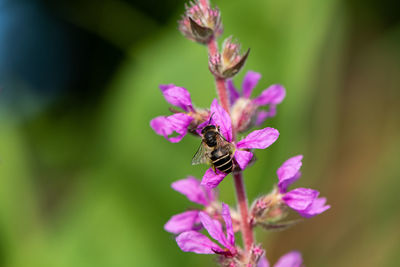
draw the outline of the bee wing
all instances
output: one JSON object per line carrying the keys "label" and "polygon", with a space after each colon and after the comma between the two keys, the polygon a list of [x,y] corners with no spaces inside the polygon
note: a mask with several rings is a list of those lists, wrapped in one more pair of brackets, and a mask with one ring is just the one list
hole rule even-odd
{"label": "bee wing", "polygon": [[220,134],[218,134],[216,139],[217,141],[217,147],[219,147],[223,149],[226,153],[231,153],[233,152],[235,148],[234,145],[229,142]]}
{"label": "bee wing", "polygon": [[193,157],[192,160],[191,164],[193,165],[209,163],[208,151],[207,150],[205,147],[205,143],[202,141],[197,151]]}

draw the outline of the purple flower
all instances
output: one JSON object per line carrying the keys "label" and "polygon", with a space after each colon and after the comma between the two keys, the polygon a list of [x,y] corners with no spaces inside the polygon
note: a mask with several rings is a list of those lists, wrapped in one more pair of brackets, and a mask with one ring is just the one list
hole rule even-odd
{"label": "purple flower", "polygon": [[232,257],[237,254],[237,250],[235,246],[235,242],[234,233],[232,225],[232,221],[228,204],[222,203],[222,210],[221,214],[225,222],[226,236],[222,229],[222,226],[218,220],[213,220],[210,216],[203,212],[199,212],[199,217],[202,224],[212,238],[219,242],[224,248],[222,248],[211,240],[207,236],[195,231],[189,231],[181,233],[176,239],[178,245],[184,252],[192,252],[200,254],[216,254],[223,255],[227,257]]}
{"label": "purple flower", "polygon": [[[302,256],[301,256],[300,252],[296,251],[292,251],[282,256],[274,266],[275,267],[301,267],[303,262]],[[268,261],[264,255],[260,260],[257,265],[257,267],[269,267],[270,265]]]}
{"label": "purple flower", "polygon": [[301,176],[300,169],[302,165],[301,161],[303,157],[302,155],[299,155],[286,160],[277,171],[277,175],[279,180],[278,185],[279,193],[284,203],[291,208],[299,213],[302,217],[309,218],[319,214],[330,208],[330,205],[325,205],[326,201],[326,198],[318,198],[319,192],[316,190],[305,188],[297,188],[292,190],[288,192],[287,188]]}
{"label": "purple flower", "polygon": [[[185,88],[176,86],[172,84],[167,85],[160,85],[160,88],[166,100],[172,105],[181,109],[183,112],[176,111],[175,114],[168,116],[159,116],[150,121],[150,125],[156,133],[163,136],[168,140],[173,143],[179,142],[188,132],[206,119],[208,115],[208,111],[200,110],[195,110],[193,107],[190,94]],[[171,136],[175,131],[178,135],[176,136]]]}
{"label": "purple flower", "polygon": [[[189,200],[193,202],[204,206],[204,209],[210,208],[212,204],[216,199],[216,193],[212,190],[199,184],[201,182],[192,176],[188,177],[174,182],[171,186],[173,189],[181,193],[186,196]],[[176,234],[186,231],[199,229],[200,220],[199,216],[200,210],[191,210],[172,216],[168,222],[164,225],[164,229],[169,232]]]}
{"label": "purple flower", "polygon": [[[263,91],[258,97],[251,99],[250,97],[254,88],[261,77],[261,74],[252,71],[248,71],[245,76],[242,85],[242,93],[240,94],[234,85],[232,80],[228,80],[227,84],[230,95],[230,100],[232,107],[231,114],[232,112],[232,120],[236,129],[241,132],[246,130],[250,124],[261,125],[267,118],[276,116],[276,106],[282,102],[286,93],[284,87],[278,84],[272,85]],[[260,107],[266,106],[267,105],[269,106],[269,110],[259,110]]]}
{"label": "purple flower", "polygon": [[[248,150],[253,149],[264,149],[268,147],[276,141],[280,133],[275,129],[267,127],[263,129],[253,131],[243,139],[235,144],[235,148],[234,157],[241,170],[244,170],[247,166],[253,157],[253,153]],[[220,127],[220,132],[228,142],[232,142],[232,127],[231,120],[227,112],[219,105],[217,100],[215,98],[211,106],[210,111],[213,116],[213,122]],[[211,188],[216,187],[224,178],[227,174],[216,170],[216,172],[211,168],[209,168],[203,177],[201,184]]]}

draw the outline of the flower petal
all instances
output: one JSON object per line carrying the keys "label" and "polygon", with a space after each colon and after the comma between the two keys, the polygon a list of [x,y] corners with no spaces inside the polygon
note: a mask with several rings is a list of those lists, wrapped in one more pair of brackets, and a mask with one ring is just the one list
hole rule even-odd
{"label": "flower petal", "polygon": [[150,121],[150,125],[155,132],[159,135],[162,135],[166,137],[173,132],[173,130],[169,121],[167,117],[163,116],[158,116]]}
{"label": "flower petal", "polygon": [[170,85],[160,85],[160,88],[165,98],[169,103],[182,109],[187,112],[192,111],[193,111],[193,108],[191,99],[190,94],[185,88],[176,86],[172,84],[168,84]]}
{"label": "flower petal", "polygon": [[253,157],[253,153],[248,151],[242,150],[236,150],[234,155],[235,159],[239,166],[241,170],[244,170],[247,166]]}
{"label": "flower petal", "polygon": [[213,189],[206,186],[203,187],[206,193],[207,197],[209,203],[211,203],[217,199],[218,197],[218,191],[217,189]]}
{"label": "flower petal", "polygon": [[303,211],[299,211],[299,213],[302,217],[309,218],[310,218],[319,214],[320,214],[330,208],[330,205],[325,205],[326,201],[326,198],[322,197],[324,198],[319,198],[315,199],[311,205],[305,210]]}
{"label": "flower petal", "polygon": [[248,71],[245,76],[242,84],[243,96],[243,97],[248,98],[250,97],[252,92],[254,88],[257,84],[261,77],[261,74],[256,72],[250,71]]}
{"label": "flower petal", "polygon": [[227,81],[227,86],[229,93],[230,99],[230,103],[232,106],[235,102],[240,96],[239,92],[237,90],[234,85],[233,81],[231,79]]}
{"label": "flower petal", "polygon": [[200,181],[193,177],[194,176],[190,176],[185,179],[179,180],[172,183],[171,187],[175,190],[186,196],[190,201],[206,206],[209,204],[208,198],[205,191],[203,186],[200,185]]}
{"label": "flower petal", "polygon": [[225,222],[227,235],[227,240],[231,246],[230,250],[231,249],[235,247],[235,238],[232,224],[232,220],[230,212],[230,209],[228,205],[224,203],[222,203],[222,210],[221,215],[223,218]]}
{"label": "flower petal", "polygon": [[217,170],[215,171],[217,172],[216,174],[212,168],[209,168],[205,173],[201,182],[201,185],[203,185],[211,189],[217,187],[220,182],[224,179],[227,174],[224,173]]}
{"label": "flower petal", "polygon": [[212,219],[209,215],[204,212],[199,212],[199,217],[201,222],[203,226],[207,231],[213,239],[217,240],[220,244],[229,249],[230,249],[231,246],[229,242],[228,242],[222,229],[221,223],[217,220]]}
{"label": "flower petal", "polygon": [[174,87],[176,87],[176,85],[172,84],[163,84],[159,85],[159,87],[163,94],[163,92]]}
{"label": "flower petal", "polygon": [[254,99],[253,98],[253,103],[259,106],[263,106],[269,104],[278,104],[282,102],[285,97],[286,93],[284,87],[278,84],[274,84],[269,87],[262,92],[259,96]]}
{"label": "flower petal", "polygon": [[300,252],[296,251],[292,251],[282,256],[274,266],[275,267],[298,267],[302,266],[303,260],[301,255]]}
{"label": "flower petal", "polygon": [[198,216],[199,211],[195,210],[191,210],[193,211],[188,211],[172,216],[169,220],[164,226],[164,229],[169,232],[174,234],[178,234],[186,231],[193,230],[195,229],[195,225],[200,223],[199,214]]}
{"label": "flower petal", "polygon": [[315,190],[306,188],[298,188],[293,190],[292,190],[285,194],[282,198],[287,205],[291,208],[297,211],[303,211],[307,209],[313,202],[317,197],[319,194],[319,192]]}
{"label": "flower petal", "polygon": [[217,99],[214,99],[211,105],[211,114],[213,114],[213,120],[220,129],[221,134],[225,137],[228,142],[232,142],[232,128],[231,119],[227,112],[220,106]]}
{"label": "flower petal", "polygon": [[254,149],[252,148],[261,149],[265,149],[276,141],[279,135],[279,132],[275,129],[268,127],[260,130],[256,130],[252,132],[242,140],[237,143],[236,147],[239,148],[243,148]]}
{"label": "flower petal", "polygon": [[[188,127],[193,119],[192,117],[183,113],[177,113],[167,117],[161,116],[155,118],[151,120],[150,125],[157,134],[162,135],[168,140],[173,143],[177,143],[186,135]],[[179,135],[174,137],[167,137],[176,131]]]}
{"label": "flower petal", "polygon": [[265,120],[269,117],[269,112],[268,112],[264,110],[260,110],[262,111],[258,111],[256,116],[255,125],[259,126],[259,125],[263,124]]}
{"label": "flower petal", "polygon": [[263,124],[266,119],[270,118],[275,116],[277,111],[276,105],[273,104],[269,106],[269,110],[268,111],[262,110],[258,111],[256,115],[255,125],[259,126],[259,125]]}
{"label": "flower petal", "polygon": [[222,253],[222,249],[216,244],[209,239],[209,238],[202,234],[194,231],[188,231],[180,234],[176,239],[176,241],[181,250],[185,252],[192,252],[200,254],[212,254],[216,253],[213,251],[221,251]]}
{"label": "flower petal", "polygon": [[277,171],[277,175],[279,180],[278,186],[281,194],[286,192],[288,187],[300,177],[300,173],[299,171],[302,165],[302,160],[303,156],[301,155],[297,155],[287,160],[281,165]]}
{"label": "flower petal", "polygon": [[270,267],[270,265],[265,255],[263,255],[258,262],[256,267]]}
{"label": "flower petal", "polygon": [[277,110],[276,106],[275,104],[271,104],[269,107],[268,115],[267,118],[270,118],[276,116]]}

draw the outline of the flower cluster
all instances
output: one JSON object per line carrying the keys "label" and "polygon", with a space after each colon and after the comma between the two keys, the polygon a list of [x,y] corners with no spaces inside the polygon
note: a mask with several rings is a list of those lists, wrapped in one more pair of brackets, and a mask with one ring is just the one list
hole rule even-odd
{"label": "flower cluster", "polygon": [[330,206],[325,204],[326,202],[326,198],[318,198],[319,194],[317,190],[306,188],[298,188],[288,191],[289,186],[301,177],[300,169],[302,165],[302,154],[288,159],[277,169],[278,182],[276,187],[270,194],[261,197],[254,202],[251,209],[252,218],[251,218],[253,225],[258,223],[262,224],[272,222],[277,225],[281,225],[276,223],[284,219],[287,215],[288,209],[291,209],[296,212],[301,216],[305,218],[310,218],[323,212],[330,208]]}
{"label": "flower cluster", "polygon": [[299,170],[302,164],[301,160],[304,156],[300,155],[291,158],[284,162],[281,167],[277,170],[278,180],[279,178],[278,187],[280,189],[276,193],[276,197],[286,204],[287,206],[296,211],[302,216],[306,218],[309,218],[319,214],[330,208],[330,205],[325,205],[326,201],[326,198],[318,198],[319,192],[315,190],[306,188],[297,188],[292,190],[288,192],[287,188],[298,179],[300,178],[301,174]]}
{"label": "flower cluster", "polygon": [[[181,193],[187,197],[191,202],[202,205],[204,210],[214,210],[213,204],[216,200],[216,194],[214,190],[201,186],[199,181],[192,176],[190,176],[185,179],[179,180],[175,182],[171,185],[173,189]],[[199,229],[199,222],[200,224],[199,214],[201,210],[194,209],[175,215],[165,224],[164,229],[169,232],[176,234],[186,231]],[[215,213],[217,212],[211,211],[209,213]]]}
{"label": "flower cluster", "polygon": [[224,247],[223,249],[212,241],[206,236],[196,231],[187,231],[180,234],[176,239],[178,245],[184,252],[193,252],[201,254],[216,254],[223,255],[227,257],[235,257],[238,253],[235,243],[235,239],[229,207],[226,203],[222,203],[222,208],[221,215],[225,223],[226,235],[223,230],[221,223],[217,220],[213,219],[204,212],[199,212],[199,218],[203,226],[212,238],[219,242]]}
{"label": "flower cluster", "polygon": [[[179,24],[180,31],[189,39],[207,45],[209,49],[209,68],[216,81],[219,100],[213,99],[209,108],[198,108],[193,105],[189,91],[173,84],[161,85],[160,89],[167,102],[173,106],[169,110],[173,113],[168,116],[159,116],[150,121],[150,125],[157,134],[163,136],[172,143],[178,143],[189,133],[199,138],[200,147],[191,164],[206,163],[210,165],[200,181],[192,176],[173,182],[171,187],[198,206],[172,216],[164,226],[165,230],[175,235],[177,244],[182,251],[200,254],[215,254],[221,267],[270,267],[265,250],[254,239],[253,231],[255,227],[260,226],[264,229],[284,229],[304,218],[309,218],[322,213],[331,207],[326,204],[326,198],[320,197],[317,190],[302,187],[289,190],[290,186],[299,179],[303,156],[299,155],[289,158],[277,169],[277,182],[272,192],[256,199],[248,211],[247,201],[242,173],[255,161],[254,149],[265,149],[272,145],[279,137],[279,131],[270,127],[260,127],[266,119],[277,115],[277,105],[284,100],[286,93],[285,88],[277,83],[263,90],[259,96],[251,98],[252,92],[261,78],[261,74],[249,70],[243,79],[241,91],[236,88],[232,79],[242,68],[249,54],[249,50],[241,55],[239,44],[230,37],[223,43],[221,51],[214,51],[217,46],[216,40],[222,32],[220,10],[211,8],[208,0],[199,0],[192,3],[186,8],[186,12]],[[219,200],[216,188],[231,173],[233,177],[238,201],[237,210]],[[304,267],[301,254],[295,250],[281,257],[273,267]],[[244,246],[240,246],[235,240],[235,232],[241,232]],[[300,219],[292,221],[284,221],[291,212]],[[249,130],[253,130],[245,136],[237,136]]]}
{"label": "flower cluster", "polygon": [[[258,126],[264,123],[267,118],[274,117],[276,114],[277,105],[281,103],[285,97],[286,93],[284,87],[278,84],[272,85],[263,91],[258,97],[251,99],[250,97],[254,89],[261,77],[261,74],[249,70],[245,76],[242,85],[242,92],[239,93],[232,80],[227,80],[227,86],[230,93],[231,114],[235,129],[239,132],[245,132],[249,127]],[[259,108],[268,106],[268,111]]]}
{"label": "flower cluster", "polygon": [[[199,180],[192,176],[188,176],[187,178],[176,181],[172,183],[171,187],[175,190],[184,195],[193,203],[201,205],[201,208],[193,209],[180,213],[171,217],[169,221],[164,225],[164,229],[170,233],[177,234],[187,231],[194,230],[201,230],[202,226],[200,223],[200,213],[203,212],[216,219],[221,219],[221,205],[218,201],[218,195],[216,189],[212,189],[205,186],[201,185]],[[229,213],[233,214],[233,222],[235,233],[239,228],[239,215],[233,210]]]}
{"label": "flower cluster", "polygon": [[[167,85],[160,85],[160,88],[166,100],[172,105],[182,110],[180,111],[174,109],[170,110],[175,114],[168,116],[160,116],[153,119],[150,123],[151,126],[156,133],[163,136],[171,142],[175,143],[180,141],[186,135],[188,131],[193,134],[197,134],[196,130],[198,126],[208,119],[210,115],[209,111],[205,109],[198,109],[193,106],[189,92],[185,88],[176,86],[172,84]],[[170,137],[175,132],[179,135]]]}
{"label": "flower cluster", "polygon": [[[217,100],[215,98],[211,105],[210,111],[213,115],[213,120],[220,128],[221,135],[235,147],[233,155],[238,168],[243,171],[249,164],[253,157],[252,149],[264,149],[268,147],[276,141],[280,133],[275,129],[268,127],[258,130],[252,132],[239,142],[235,143],[233,139],[232,126],[231,119],[227,112],[219,105]],[[212,188],[216,187],[226,176],[228,174],[209,168],[204,175],[201,183],[206,186]]]}

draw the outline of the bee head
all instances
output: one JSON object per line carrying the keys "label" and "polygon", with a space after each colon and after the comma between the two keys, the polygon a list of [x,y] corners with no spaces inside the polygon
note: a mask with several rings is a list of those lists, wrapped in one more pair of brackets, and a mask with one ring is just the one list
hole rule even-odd
{"label": "bee head", "polygon": [[216,126],[214,125],[208,125],[202,129],[201,133],[204,135],[204,133],[205,133],[211,130],[216,130]]}

